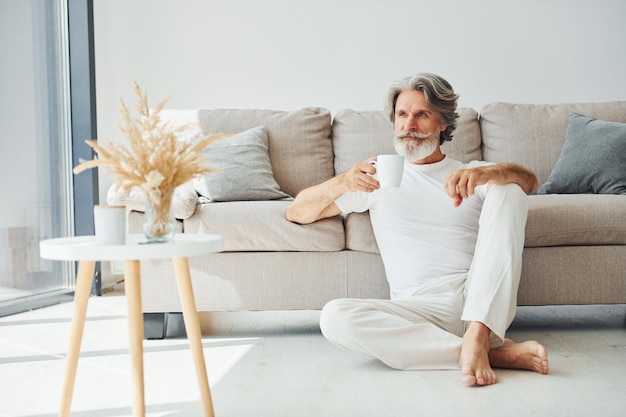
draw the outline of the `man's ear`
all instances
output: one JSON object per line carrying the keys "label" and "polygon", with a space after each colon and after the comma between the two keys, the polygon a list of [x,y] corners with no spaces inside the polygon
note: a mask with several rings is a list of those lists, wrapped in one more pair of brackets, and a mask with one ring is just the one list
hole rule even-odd
{"label": "man's ear", "polygon": [[445,131],[445,130],[447,127],[447,125],[443,124],[442,122],[440,125],[440,130],[441,132]]}

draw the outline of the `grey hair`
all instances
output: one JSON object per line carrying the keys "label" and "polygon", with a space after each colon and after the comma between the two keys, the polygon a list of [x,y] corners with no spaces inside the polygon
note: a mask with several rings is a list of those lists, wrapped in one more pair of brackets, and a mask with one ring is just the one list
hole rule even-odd
{"label": "grey hair", "polygon": [[423,92],[427,104],[437,115],[440,122],[446,126],[445,130],[441,132],[440,139],[440,144],[452,140],[454,130],[456,129],[456,120],[459,116],[456,111],[458,95],[456,95],[451,85],[443,78],[437,75],[430,73],[421,73],[411,77],[403,78],[393,81],[389,88],[385,105],[385,110],[393,124],[395,120],[395,107],[400,92],[414,90]]}

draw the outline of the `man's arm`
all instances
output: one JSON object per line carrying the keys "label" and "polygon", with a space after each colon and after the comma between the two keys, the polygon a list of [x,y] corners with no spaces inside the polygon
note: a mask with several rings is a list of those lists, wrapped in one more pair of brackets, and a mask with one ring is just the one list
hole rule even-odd
{"label": "man's arm", "polygon": [[517,184],[529,195],[538,185],[538,181],[534,173],[521,165],[508,163],[494,165],[465,169],[451,171],[445,184],[445,188],[452,199],[455,206],[459,206],[464,199],[474,194],[475,187],[483,184],[496,185],[500,185],[513,183]]}
{"label": "man's arm", "polygon": [[349,170],[320,184],[305,189],[301,191],[287,208],[285,218],[290,221],[301,224],[305,224],[312,223],[318,220],[338,215],[341,211],[335,203],[335,200],[345,193],[351,191],[360,191],[371,192],[379,188],[379,182],[368,174],[374,174],[376,169],[366,161],[357,163]]}

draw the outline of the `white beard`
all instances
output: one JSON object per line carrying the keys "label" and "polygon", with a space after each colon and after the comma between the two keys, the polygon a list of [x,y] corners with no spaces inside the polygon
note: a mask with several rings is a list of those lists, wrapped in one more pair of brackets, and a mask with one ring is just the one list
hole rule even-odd
{"label": "white beard", "polygon": [[[413,162],[425,159],[434,153],[438,148],[440,132],[437,130],[428,134],[423,134],[415,132],[409,132],[405,131],[397,132],[394,136],[394,148],[398,154],[404,156],[407,161]],[[403,137],[409,135],[416,139],[404,139]]]}

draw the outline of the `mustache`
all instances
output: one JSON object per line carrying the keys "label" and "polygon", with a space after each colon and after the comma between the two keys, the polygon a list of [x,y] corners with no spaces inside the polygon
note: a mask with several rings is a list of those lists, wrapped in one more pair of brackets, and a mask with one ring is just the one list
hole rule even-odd
{"label": "mustache", "polygon": [[428,134],[405,130],[404,131],[396,132],[395,135],[397,139],[402,139],[408,136],[411,138],[416,139],[420,139],[422,140],[427,139],[433,135],[433,133],[426,133]]}

